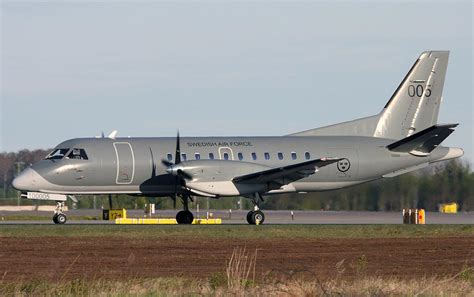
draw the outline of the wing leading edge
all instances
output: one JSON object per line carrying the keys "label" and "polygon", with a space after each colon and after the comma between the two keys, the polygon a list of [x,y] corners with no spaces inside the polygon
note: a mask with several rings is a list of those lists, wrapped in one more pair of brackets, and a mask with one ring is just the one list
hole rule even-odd
{"label": "wing leading edge", "polygon": [[266,170],[244,175],[236,177],[231,180],[235,183],[246,184],[264,184],[273,183],[279,186],[285,185],[314,174],[320,168],[332,164],[342,159],[340,158],[323,158],[295,164]]}

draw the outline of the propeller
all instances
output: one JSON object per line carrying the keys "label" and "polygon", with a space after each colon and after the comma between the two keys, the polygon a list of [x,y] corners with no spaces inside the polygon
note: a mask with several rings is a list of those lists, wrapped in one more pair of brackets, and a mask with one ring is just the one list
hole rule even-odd
{"label": "propeller", "polygon": [[175,157],[174,164],[173,162],[166,159],[162,159],[161,161],[163,165],[167,166],[166,172],[174,176],[191,179],[193,177],[184,171],[184,167],[181,163],[180,142],[180,138],[179,133],[178,131],[176,143]]}
{"label": "propeller", "polygon": [[174,163],[169,160],[165,159],[161,160],[162,164],[167,167],[166,172],[171,175],[175,176],[175,181],[174,185],[175,187],[174,192],[174,196],[172,197],[174,205],[174,208],[176,208],[176,203],[178,191],[178,186],[185,186],[185,178],[191,178],[190,175],[183,171],[183,167],[181,163],[180,140],[180,135],[178,130],[176,141],[175,158]]}

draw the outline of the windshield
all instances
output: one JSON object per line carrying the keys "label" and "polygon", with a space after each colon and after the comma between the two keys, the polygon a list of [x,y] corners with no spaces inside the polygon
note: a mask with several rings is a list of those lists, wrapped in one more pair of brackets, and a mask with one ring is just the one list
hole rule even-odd
{"label": "windshield", "polygon": [[55,160],[64,158],[64,157],[69,150],[69,148],[64,148],[60,149],[56,149],[48,155],[45,159],[51,160]]}
{"label": "windshield", "polygon": [[72,159],[88,160],[87,154],[86,153],[84,149],[77,148],[73,148],[69,154],[68,154],[67,158]]}

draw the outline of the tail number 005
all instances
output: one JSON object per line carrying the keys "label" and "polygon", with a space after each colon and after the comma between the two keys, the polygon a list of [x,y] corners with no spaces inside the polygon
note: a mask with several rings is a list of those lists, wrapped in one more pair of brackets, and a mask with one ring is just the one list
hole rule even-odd
{"label": "tail number 005", "polygon": [[431,90],[430,88],[426,88],[426,92],[424,89],[424,86],[422,85],[409,85],[408,90],[408,95],[411,97],[418,96],[416,97],[421,97],[423,94],[424,90],[425,92],[425,97],[430,97],[431,95]]}

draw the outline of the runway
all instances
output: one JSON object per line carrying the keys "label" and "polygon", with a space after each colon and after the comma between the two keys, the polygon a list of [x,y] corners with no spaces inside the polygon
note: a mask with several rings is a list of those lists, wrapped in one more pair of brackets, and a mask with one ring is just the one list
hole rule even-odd
{"label": "runway", "polygon": [[[317,224],[382,224],[402,224],[402,214],[398,212],[379,212],[357,211],[284,211],[265,210],[265,224],[285,225],[298,224],[306,225]],[[52,213],[48,212],[8,212],[2,211],[0,214],[0,224],[54,224],[51,220]],[[474,224],[474,212],[462,212],[454,214],[448,214],[436,212],[426,212],[426,224]],[[210,216],[214,218],[222,218],[222,224],[247,224],[245,217],[248,211],[240,210],[211,210],[207,211],[193,212],[196,218]],[[68,220],[67,224],[114,224],[114,221],[107,221],[101,220],[101,210],[71,210],[66,213],[68,216]],[[158,211],[150,217],[173,218],[176,214],[177,210],[165,210]],[[131,218],[145,218],[144,210],[127,210],[127,216]],[[12,216],[20,217],[24,216],[28,216],[28,220],[17,219],[11,220]],[[84,219],[86,217],[91,219]]]}

